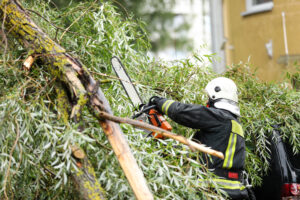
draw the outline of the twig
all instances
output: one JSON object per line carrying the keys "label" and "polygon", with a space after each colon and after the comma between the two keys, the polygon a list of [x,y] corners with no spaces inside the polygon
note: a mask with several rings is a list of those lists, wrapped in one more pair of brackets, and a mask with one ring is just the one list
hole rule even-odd
{"label": "twig", "polygon": [[[131,83],[129,81],[121,79],[115,76],[109,75],[104,73],[96,72],[91,72],[91,73],[106,77],[107,77],[117,80],[126,82]],[[136,85],[137,84],[139,83],[137,82],[132,82],[132,84]]]}
{"label": "twig", "polygon": [[3,37],[2,44],[4,40],[5,44],[3,56],[4,64],[5,62],[5,57],[7,49],[7,44],[8,46],[7,42],[7,38],[5,34],[5,27],[6,13],[6,6],[5,4],[4,10],[4,14],[3,18],[2,27],[1,26],[2,30],[2,35]]}
{"label": "twig", "polygon": [[35,99],[36,101],[38,99],[40,94],[45,91],[46,88],[53,82],[58,78],[55,77],[49,81],[47,81],[47,83],[44,87],[40,88],[40,90]]}
{"label": "twig", "polygon": [[[45,166],[43,166],[43,169],[50,174],[55,178],[58,179],[59,179],[56,174],[49,169]],[[56,177],[57,177],[58,178],[56,178]]]}
{"label": "twig", "polygon": [[120,6],[125,12],[127,16],[128,19],[129,17],[129,15],[127,9],[119,2],[115,0],[112,1],[114,2]]}
{"label": "twig", "polygon": [[[93,39],[92,37],[76,32],[71,31],[69,30],[65,30],[67,29],[58,26],[54,24],[50,21],[41,15],[37,12],[33,10],[29,9],[26,10],[30,12],[31,12],[37,15],[43,19],[58,30],[66,31],[73,34],[77,34],[78,36],[78,34],[87,38],[92,39]],[[57,35],[57,32],[56,33]]]}
{"label": "twig", "polygon": [[224,156],[222,152],[217,151],[205,146],[202,144],[197,143],[184,137],[165,130],[147,123],[136,120],[125,118],[118,117],[102,111],[98,113],[100,118],[101,117],[105,119],[119,123],[125,123],[154,132],[160,134],[161,134],[165,137],[167,137],[178,141],[188,146],[192,149],[196,149],[202,152],[215,156],[219,158],[224,159]]}
{"label": "twig", "polygon": [[96,139],[91,133],[87,133],[88,136],[95,140],[97,144],[107,150],[112,151],[113,149],[108,147],[103,144],[99,142],[100,141]]}
{"label": "twig", "polygon": [[11,163],[12,159],[12,155],[14,151],[16,146],[19,139],[20,134],[19,129],[19,125],[16,118],[15,117],[16,129],[17,135],[14,143],[12,148],[10,152],[10,157],[9,162],[6,173],[4,180],[4,195],[6,199],[7,200],[9,200],[6,192],[6,183],[8,179],[10,171]]}
{"label": "twig", "polygon": [[[15,172],[13,172],[10,178],[11,179],[13,179],[13,176],[19,171],[22,161],[23,150],[20,144],[20,141],[18,144],[20,151],[19,159],[20,161],[18,164],[17,168],[16,168]],[[10,185],[10,187],[12,195],[12,199],[14,199],[13,191],[12,190]],[[11,184],[10,182],[9,184]]]}
{"label": "twig", "polygon": [[18,172],[21,165],[22,161],[23,150],[19,142],[18,144],[20,151],[19,158],[20,156],[20,161],[17,167],[15,172],[11,175],[11,178]]}
{"label": "twig", "polygon": [[177,97],[175,96],[179,93],[176,91],[177,92],[173,91],[169,91],[169,90],[157,87],[152,89],[160,92],[164,92],[172,96],[173,97]]}
{"label": "twig", "polygon": [[68,27],[67,28],[62,34],[58,41],[60,41],[63,37],[66,32],[79,20],[82,16],[86,14],[86,13],[90,8],[94,6],[94,4],[97,0],[93,2],[91,6],[86,9],[78,18],[74,20],[70,26]]}

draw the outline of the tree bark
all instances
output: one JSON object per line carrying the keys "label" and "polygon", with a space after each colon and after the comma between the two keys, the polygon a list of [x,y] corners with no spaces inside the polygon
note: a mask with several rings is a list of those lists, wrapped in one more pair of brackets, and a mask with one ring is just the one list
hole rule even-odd
{"label": "tree bark", "polygon": [[[79,193],[80,199],[85,200],[106,200],[106,193],[98,181],[93,167],[89,161],[84,151],[79,147],[75,145],[70,146],[72,151],[72,155],[75,159],[75,163],[77,167],[77,171],[75,170],[71,173],[71,177],[78,193]],[[68,118],[66,117],[67,113],[71,110],[71,102],[66,94],[61,82],[57,81],[56,86],[57,99],[60,103],[58,109],[62,116],[61,116],[64,122],[67,123]],[[31,66],[32,62],[27,62],[33,60],[30,58],[26,59],[23,65],[24,66]],[[83,128],[78,128],[80,132]],[[27,67],[23,69],[27,71]]]}
{"label": "tree bark", "polygon": [[105,195],[105,192],[97,180],[94,169],[90,162],[88,161],[87,157],[83,151],[83,150],[75,146],[72,146],[72,152],[73,156],[76,160],[76,166],[78,167],[78,171],[73,173],[72,176],[78,192],[83,200],[103,200],[107,199]]}
{"label": "tree bark", "polygon": [[[59,79],[68,85],[70,92],[77,100],[77,104],[73,110],[73,116],[80,117],[80,110],[87,103],[93,111],[97,113],[104,111],[112,114],[109,104],[100,88],[97,86],[96,82],[83,65],[77,60],[68,55],[63,47],[57,44],[46,35],[30,18],[25,11],[16,0],[2,0],[0,3],[0,14],[5,26],[5,29],[9,34],[14,36],[21,44],[23,46],[28,49],[28,54],[36,56],[46,65],[53,76]],[[143,174],[136,162],[125,138],[118,124],[105,119],[99,119],[99,122],[113,149],[137,199],[153,199],[152,193],[150,192]]]}

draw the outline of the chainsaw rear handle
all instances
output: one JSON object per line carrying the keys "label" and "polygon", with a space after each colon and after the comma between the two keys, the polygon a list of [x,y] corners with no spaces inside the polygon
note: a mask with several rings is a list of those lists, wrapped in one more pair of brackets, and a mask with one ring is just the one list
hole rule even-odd
{"label": "chainsaw rear handle", "polygon": [[[148,118],[151,124],[155,126],[163,129],[167,131],[171,131],[172,129],[171,125],[168,123],[162,115],[162,114],[158,112],[158,111],[154,109],[150,109],[150,110],[148,114]],[[164,139],[164,136],[162,134],[158,133],[152,132],[152,136],[156,139]]]}
{"label": "chainsaw rear handle", "polygon": [[[156,107],[156,105],[151,105],[149,106],[147,105],[142,104],[138,107],[142,110],[136,114],[131,117],[134,119],[135,119],[142,115],[142,114],[146,113],[150,124],[168,131],[171,131],[172,129],[171,125],[167,122],[161,113],[155,109]],[[152,136],[157,139],[162,139],[164,138],[163,135],[158,133],[152,132]]]}

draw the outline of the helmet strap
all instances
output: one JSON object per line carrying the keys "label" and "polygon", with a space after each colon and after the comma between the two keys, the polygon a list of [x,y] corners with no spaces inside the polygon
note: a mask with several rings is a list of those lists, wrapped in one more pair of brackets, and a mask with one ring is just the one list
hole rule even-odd
{"label": "helmet strap", "polygon": [[210,98],[209,99],[207,103],[206,107],[214,107],[214,103],[218,101],[218,99],[216,100],[214,100]]}

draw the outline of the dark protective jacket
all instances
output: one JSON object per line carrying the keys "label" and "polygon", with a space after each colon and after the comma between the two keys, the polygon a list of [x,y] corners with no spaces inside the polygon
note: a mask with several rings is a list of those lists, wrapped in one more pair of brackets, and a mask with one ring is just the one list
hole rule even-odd
{"label": "dark protective jacket", "polygon": [[212,162],[208,162],[210,169],[215,169],[215,174],[216,174],[229,180],[220,179],[216,179],[216,181],[225,186],[223,187],[233,199],[241,199],[240,197],[245,190],[245,188],[240,182],[242,179],[241,174],[244,168],[245,154],[245,144],[243,130],[236,116],[228,111],[211,107],[209,108],[204,106],[191,104],[186,104],[161,98],[156,103],[159,111],[167,115],[174,121],[181,125],[195,129],[199,129],[194,136],[195,139],[215,150],[222,152],[224,155],[224,160],[216,157],[212,157]]}

